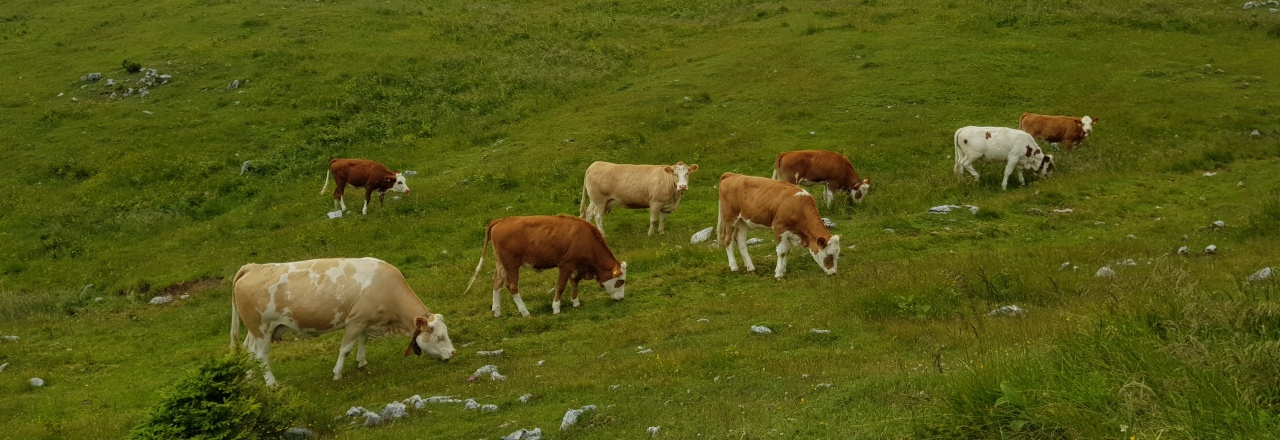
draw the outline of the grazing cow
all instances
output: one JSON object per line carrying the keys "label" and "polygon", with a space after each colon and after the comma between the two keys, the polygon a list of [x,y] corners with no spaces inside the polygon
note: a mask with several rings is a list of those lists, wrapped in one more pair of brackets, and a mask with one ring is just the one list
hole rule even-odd
{"label": "grazing cow", "polygon": [[869,190],[869,178],[861,179],[848,158],[836,152],[813,150],[780,152],[775,161],[775,167],[772,178],[800,185],[824,184],[824,202],[829,208],[835,192],[847,192],[854,203],[860,203]]}
{"label": "grazing cow", "polygon": [[840,250],[840,235],[831,235],[818,214],[816,203],[809,193],[797,185],[775,180],[732,173],[726,173],[721,176],[719,191],[719,210],[717,228],[718,240],[725,246],[731,271],[737,271],[738,267],[733,251],[733,244],[737,245],[748,272],[754,271],[754,266],[747,250],[748,227],[772,228],[776,239],[777,264],[774,277],[780,279],[784,276],[787,264],[787,254],[792,248],[806,247],[814,259],[829,276],[835,274]]}
{"label": "grazing cow", "polygon": [[456,354],[448,334],[443,315],[431,313],[411,289],[398,269],[373,257],[347,259],[323,259],[286,263],[243,265],[234,278],[231,325],[231,348],[235,350],[242,319],[249,333],[242,344],[263,364],[267,385],[276,384],[268,362],[269,344],[290,330],[312,336],[343,329],[343,337],[333,378],[340,379],[345,360],[353,345],[357,345],[358,369],[366,368],[365,344],[370,334],[383,333],[412,334],[405,356],[412,352],[420,356],[422,351],[446,361]]}
{"label": "grazing cow", "polygon": [[479,275],[490,241],[493,247],[496,261],[493,279],[493,297],[492,310],[495,317],[501,316],[500,289],[505,284],[521,314],[526,317],[530,315],[519,294],[519,269],[525,265],[537,271],[553,268],[559,268],[559,276],[552,305],[554,314],[560,313],[561,295],[570,279],[573,285],[572,306],[579,307],[578,282],[584,279],[596,279],[613,299],[620,300],[624,297],[627,264],[617,260],[607,246],[601,233],[587,221],[573,216],[557,215],[553,216],[530,216],[501,218],[491,221],[487,227],[480,260],[467,288],[468,291]]}
{"label": "grazing cow", "polygon": [[1091,118],[1087,115],[1082,118],[1078,118],[1066,116],[1053,116],[1030,113],[1022,113],[1019,122],[1019,129],[1024,131],[1036,138],[1040,138],[1052,143],[1062,142],[1065,151],[1070,151],[1075,144],[1084,142],[1092,131],[1092,125],[1100,120]]}
{"label": "grazing cow", "polygon": [[650,214],[648,235],[653,235],[656,222],[659,234],[664,234],[665,218],[677,208],[683,193],[688,189],[688,175],[698,169],[698,165],[686,165],[682,162],[672,165],[638,165],[616,164],[598,161],[591,164],[586,171],[580,205],[580,216],[590,222],[593,218],[598,229],[603,233],[602,215],[609,212],[613,206],[618,205],[631,209],[649,208]]}
{"label": "grazing cow", "polygon": [[981,127],[969,126],[958,129],[954,136],[955,158],[954,171],[957,177],[962,177],[965,169],[974,176],[975,181],[979,181],[979,175],[971,164],[978,160],[992,162],[1006,161],[1005,172],[1001,187],[1006,190],[1010,175],[1016,170],[1020,182],[1025,186],[1025,180],[1022,169],[1035,170],[1043,177],[1050,177],[1054,169],[1053,156],[1044,154],[1032,136],[1024,131],[1002,127]]}
{"label": "grazing cow", "polygon": [[347,211],[343,198],[346,185],[349,184],[355,187],[365,189],[364,204],[361,214],[367,214],[367,209],[372,193],[378,190],[380,205],[385,197],[385,192],[389,190],[408,194],[410,191],[406,184],[404,175],[399,172],[393,172],[385,166],[373,161],[358,159],[331,159],[329,166],[329,170],[326,174],[325,181],[320,194],[326,193],[330,173],[336,185],[334,196],[335,210]]}

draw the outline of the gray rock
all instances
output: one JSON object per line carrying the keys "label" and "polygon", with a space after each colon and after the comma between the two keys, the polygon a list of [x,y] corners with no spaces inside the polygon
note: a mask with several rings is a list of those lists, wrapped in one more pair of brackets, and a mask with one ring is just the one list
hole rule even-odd
{"label": "gray rock", "polygon": [[837,227],[837,224],[828,218],[822,218],[822,221],[824,225],[827,229],[832,229]]}
{"label": "gray rock", "polygon": [[357,417],[369,411],[362,407],[354,406],[350,408],[345,413],[346,417]]}
{"label": "gray rock", "polygon": [[[1256,129],[1251,131],[1250,136],[1253,137],[1261,136],[1260,131]],[[1274,12],[1274,11],[1275,10],[1271,11]]]}
{"label": "gray rock", "polygon": [[485,351],[478,351],[475,353],[479,356],[498,356],[503,355],[505,349],[497,349],[499,350]]}
{"label": "gray rock", "polygon": [[566,412],[562,419],[561,430],[565,430],[570,426],[577,423],[578,418],[585,412],[596,410],[596,405],[587,405],[579,409],[571,409]]}
{"label": "gray rock", "polygon": [[829,334],[831,330],[825,329],[812,328],[809,333],[816,334]]}
{"label": "gray rock", "polygon": [[0,372],[3,372],[10,364],[6,362],[7,363],[0,364]]}
{"label": "gray rock", "polygon": [[529,393],[526,393],[518,398],[519,401],[523,403],[527,403],[530,399],[532,399],[533,395]]}
{"label": "gray rock", "polygon": [[1217,254],[1217,249],[1216,245],[1210,244],[1204,249],[1204,253],[1206,254],[1215,255]]}
{"label": "gray rock", "polygon": [[45,381],[43,379],[36,377],[28,379],[29,384],[34,387],[41,387],[45,385]]}
{"label": "gray rock", "polygon": [[483,413],[496,412],[500,409],[496,404],[485,404],[480,407],[480,411]]}
{"label": "gray rock", "polygon": [[1225,222],[1221,220],[1217,220],[1212,223],[1212,226],[1216,228],[1225,228]]}
{"label": "gray rock", "polygon": [[705,241],[709,239],[714,229],[713,227],[708,227],[699,231],[691,236],[690,243],[693,244],[698,244]]}
{"label": "gray rock", "polygon": [[90,73],[85,75],[81,77],[81,80],[87,82],[92,82],[100,80],[102,78],[102,74],[97,72],[93,72],[95,73]]}
{"label": "gray rock", "polygon": [[764,240],[759,238],[751,238],[746,241],[747,246],[752,246],[764,243]]}
{"label": "gray rock", "polygon": [[652,426],[647,428],[647,431],[650,436],[656,436],[660,429],[660,426]]}
{"label": "gray rock", "polygon": [[1024,316],[1027,312],[1018,306],[1014,305],[1006,305],[993,310],[987,314],[990,316],[1006,316],[1019,317]]}
{"label": "gray rock", "polygon": [[116,83],[117,82],[113,79],[107,79],[106,84],[106,86],[110,87],[115,85]]}
{"label": "gray rock", "polygon": [[425,402],[420,395],[415,395],[402,401],[406,405],[411,405],[418,409],[423,409],[425,406]]}
{"label": "gray rock", "polygon": [[7,335],[2,337],[2,339],[7,342],[15,342],[19,340],[19,336],[13,335]]}
{"label": "gray rock", "polygon": [[1180,255],[1184,255],[1184,256],[1189,254],[1189,250],[1188,246],[1180,246],[1182,247],[1178,248],[1177,253]]}
{"label": "gray rock", "polygon": [[399,402],[393,402],[386,405],[380,414],[381,418],[390,420],[403,417],[407,415],[406,404]]}
{"label": "gray rock", "polygon": [[1116,272],[1109,266],[1104,266],[1095,273],[1095,277],[1116,277]]}
{"label": "gray rock", "polygon": [[247,160],[242,163],[240,175],[242,176],[246,174],[251,168],[251,160]]}
{"label": "gray rock", "polygon": [[407,171],[403,171],[403,174],[410,177],[415,176],[418,174],[416,171],[410,170],[405,170]]}
{"label": "gray rock", "polygon": [[1070,268],[1071,264],[1070,262],[1064,262],[1061,266],[1060,264],[1059,270],[1065,270],[1069,268]]}
{"label": "gray rock", "polygon": [[465,403],[464,408],[466,410],[474,410],[479,408],[480,404],[473,399],[467,399]]}
{"label": "gray rock", "polygon": [[241,85],[240,80],[236,79],[226,87],[226,90],[232,90],[240,88]]}
{"label": "gray rock", "polygon": [[[1261,281],[1263,280],[1270,279],[1272,275],[1272,267],[1266,267],[1261,269],[1248,277],[1247,280],[1251,282]],[[0,366],[0,372],[4,369]]]}
{"label": "gray rock", "polygon": [[751,326],[750,329],[752,332],[760,334],[771,334],[772,330],[765,326]]}
{"label": "gray rock", "polygon": [[169,296],[155,296],[148,302],[153,305],[159,305],[168,303],[174,300]]}
{"label": "gray rock", "polygon": [[461,403],[462,400],[455,398],[451,396],[433,396],[424,400],[428,403]]}
{"label": "gray rock", "polygon": [[289,429],[284,433],[283,438],[286,440],[302,440],[315,437],[315,433],[307,428],[299,427],[294,427]]}
{"label": "gray rock", "polygon": [[542,432],[540,428],[534,428],[533,430],[521,429],[510,434],[502,438],[502,440],[541,440]]}
{"label": "gray rock", "polygon": [[379,414],[371,412],[366,412],[363,414],[366,419],[364,425],[366,427],[371,427],[378,426],[382,424],[382,418]]}

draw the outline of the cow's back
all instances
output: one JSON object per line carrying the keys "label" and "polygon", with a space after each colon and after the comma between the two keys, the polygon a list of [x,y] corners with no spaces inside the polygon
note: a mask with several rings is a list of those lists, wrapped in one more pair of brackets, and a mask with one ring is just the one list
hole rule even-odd
{"label": "cow's back", "polygon": [[[664,201],[671,198],[666,196],[675,194],[676,175],[665,172],[662,165],[645,165],[619,164],[597,161],[589,166],[585,175],[584,184],[590,196],[615,199],[630,208],[647,207],[650,200]],[[634,206],[643,202],[643,206]],[[669,187],[670,191],[662,191]]]}
{"label": "cow's back", "polygon": [[752,223],[766,226],[772,224],[774,215],[782,204],[792,197],[798,195],[813,200],[806,191],[797,185],[782,181],[733,173],[726,173],[721,177],[720,190],[721,209],[730,209],[729,216],[740,216]]}
{"label": "cow's back", "polygon": [[1008,159],[1013,149],[1027,146],[1036,147],[1034,139],[1025,131],[1003,127],[981,127],[969,126],[957,130],[955,141],[958,152],[973,160],[995,161]]}
{"label": "cow's back", "polygon": [[[318,333],[341,328],[346,319],[361,303],[371,301],[365,297],[370,293],[395,292],[398,284],[404,284],[403,277],[395,267],[374,258],[352,259],[320,259],[287,263],[251,264],[242,268],[235,282],[233,295],[236,308],[242,316],[248,313],[264,323],[279,323],[291,320],[300,331]],[[248,325],[251,332],[257,333],[256,325]],[[245,316],[246,325],[255,320]]]}
{"label": "cow's back", "polygon": [[566,260],[580,260],[589,259],[601,251],[610,253],[601,234],[592,224],[578,217],[562,215],[554,216],[522,216],[502,218],[491,222],[489,231],[495,252],[503,260],[510,258],[538,269],[550,268]]}
{"label": "cow's back", "polygon": [[372,176],[394,176],[394,173],[387,167],[377,162],[361,159],[331,159],[330,170],[335,177],[348,182],[361,185],[365,183]]}
{"label": "cow's back", "polygon": [[797,178],[813,182],[835,182],[843,187],[858,180],[857,174],[847,156],[834,152],[822,150],[804,150],[780,153],[775,166],[779,176],[785,176],[782,180],[792,183],[797,183]]}

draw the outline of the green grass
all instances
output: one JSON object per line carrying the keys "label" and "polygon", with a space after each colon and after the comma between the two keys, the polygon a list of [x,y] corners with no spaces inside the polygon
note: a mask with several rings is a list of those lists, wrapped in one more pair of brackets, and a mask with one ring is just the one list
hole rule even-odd
{"label": "green grass", "polygon": [[[146,417],[168,388],[227,350],[229,282],[160,307],[145,302],[173,285],[231,275],[244,263],[371,255],[398,266],[430,309],[445,314],[460,356],[449,364],[403,358],[401,337],[372,340],[368,370],[330,381],[338,335],[273,344],[273,369],[281,383],[304,398],[305,420],[330,420],[355,405],[373,408],[414,395],[455,395],[502,407],[489,415],[441,405],[373,430],[336,422],[314,426],[326,436],[369,438],[498,438],[520,428],[541,427],[552,438],[636,438],[653,425],[667,438],[1280,438],[1280,372],[1276,369],[1280,295],[1274,280],[1247,283],[1246,276],[1279,263],[1280,63],[1274,63],[1280,16],[1234,3],[1172,2],[743,1],[443,2],[176,0],[101,3],[16,0],[0,4],[0,140],[10,167],[0,178],[0,330],[21,340],[0,343],[0,411],[11,423],[1,438],[120,438]],[[627,299],[617,303],[585,285],[582,308],[551,315],[552,273],[523,274],[531,317],[490,316],[488,292],[461,294],[479,256],[485,223],[506,215],[576,213],[583,169],[594,161],[700,164],[665,236],[646,238],[647,212],[616,210],[605,218],[610,246],[632,271]],[[723,249],[687,243],[689,235],[714,223],[717,176],[727,171],[767,176],[777,151],[808,148],[842,151],[874,185],[864,204],[822,208],[846,243],[838,274],[827,278],[804,254],[794,254],[786,279],[772,280],[772,245],[751,248],[759,274],[729,273]],[[951,175],[951,133],[965,125],[1013,126],[1023,111],[1101,118],[1087,144],[1069,153],[1057,151],[1057,175],[1000,191],[1000,166],[981,164],[978,184]],[[413,193],[335,221],[324,217],[332,199],[316,193],[331,157],[360,157],[419,173],[408,180]],[[174,77],[144,98],[115,99],[143,73],[126,73],[124,59]],[[556,427],[565,410],[590,404],[601,408],[563,434]],[[497,364],[508,381],[464,380],[486,362]],[[1010,303],[1029,311],[1022,319],[989,317],[986,312]],[[940,204],[974,204],[980,213],[925,214]],[[116,87],[78,81],[90,71],[118,80]],[[1115,279],[1092,276],[1104,264],[1117,270]],[[503,358],[478,358],[473,352],[500,348]],[[751,334],[751,325],[769,325],[774,335]]]}

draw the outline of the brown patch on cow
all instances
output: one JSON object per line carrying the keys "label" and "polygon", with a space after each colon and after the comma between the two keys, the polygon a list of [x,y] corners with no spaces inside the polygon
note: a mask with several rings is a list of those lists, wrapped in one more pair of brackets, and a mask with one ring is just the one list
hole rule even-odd
{"label": "brown patch on cow", "polygon": [[985,138],[988,139],[990,139],[992,136],[990,132],[986,132],[985,134]]}
{"label": "brown patch on cow", "polygon": [[968,143],[968,139],[962,139],[963,143],[967,145]]}
{"label": "brown patch on cow", "polygon": [[202,277],[193,280],[172,284],[160,290],[155,294],[158,296],[180,296],[184,294],[194,296],[203,292],[220,287],[223,282],[223,278],[217,277]]}
{"label": "brown patch on cow", "polygon": [[1033,151],[1031,146],[1026,146],[1026,157],[1030,157],[1033,155]]}

